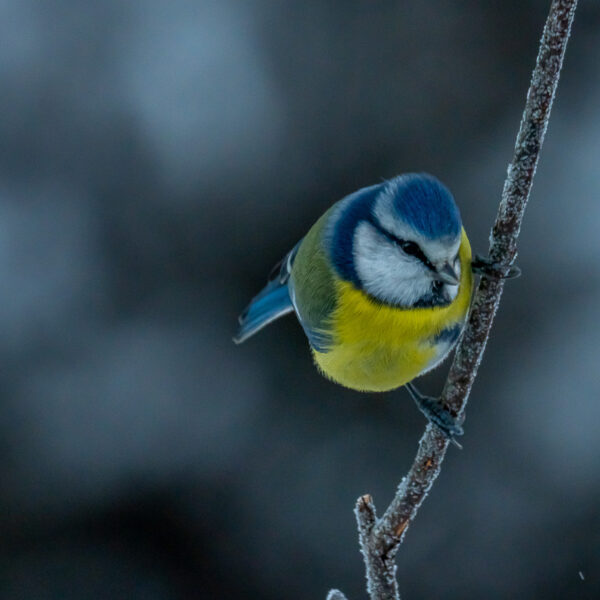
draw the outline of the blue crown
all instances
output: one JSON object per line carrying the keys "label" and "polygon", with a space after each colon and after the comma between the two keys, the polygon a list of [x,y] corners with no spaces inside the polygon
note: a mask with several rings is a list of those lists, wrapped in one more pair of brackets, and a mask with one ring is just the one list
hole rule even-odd
{"label": "blue crown", "polygon": [[462,226],[459,210],[449,190],[436,178],[427,174],[415,174],[411,173],[396,177],[385,184],[385,192],[393,196],[393,206],[399,217],[411,226],[419,233],[430,240],[445,237],[456,237],[460,234]]}

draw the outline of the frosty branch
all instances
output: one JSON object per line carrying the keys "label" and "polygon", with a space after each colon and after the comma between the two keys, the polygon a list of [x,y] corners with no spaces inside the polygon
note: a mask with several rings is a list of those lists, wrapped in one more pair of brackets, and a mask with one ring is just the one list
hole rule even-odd
{"label": "frosty branch", "polygon": [[[553,0],[543,33],[515,146],[513,159],[508,169],[497,217],[490,236],[490,259],[499,266],[500,274],[506,275],[517,254],[517,240],[532,184],[545,134],[576,7],[577,0]],[[365,562],[368,594],[371,600],[399,600],[395,556],[408,528],[439,473],[449,443],[447,438],[436,428],[429,423],[420,441],[416,457],[408,473],[401,482],[394,498],[381,518],[377,518],[372,498],[367,494],[358,499],[355,511],[358,524],[360,546]],[[459,344],[442,393],[442,400],[451,412],[462,421],[467,401],[489,336],[492,323],[499,304],[504,285],[503,280],[482,277],[475,293],[467,324]],[[330,590],[327,600],[347,600],[339,590]]]}

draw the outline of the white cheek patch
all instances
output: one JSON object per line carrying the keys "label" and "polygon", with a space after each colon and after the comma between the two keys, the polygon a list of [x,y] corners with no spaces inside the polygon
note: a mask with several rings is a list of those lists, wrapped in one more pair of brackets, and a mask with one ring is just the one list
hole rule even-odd
{"label": "white cheek patch", "polygon": [[353,255],[355,267],[359,278],[366,292],[378,299],[391,304],[403,306],[411,306],[431,291],[432,280],[427,268],[418,260],[408,256],[398,247],[382,235],[366,221],[358,225],[354,234]]}

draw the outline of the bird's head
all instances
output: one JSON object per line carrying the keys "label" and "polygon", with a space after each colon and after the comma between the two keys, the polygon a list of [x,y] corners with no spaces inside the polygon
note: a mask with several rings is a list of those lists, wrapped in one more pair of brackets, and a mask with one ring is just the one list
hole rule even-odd
{"label": "bird's head", "polygon": [[461,267],[458,253],[461,242],[462,228],[460,213],[449,190],[435,178],[426,174],[406,174],[354,194],[342,202],[330,237],[333,262],[341,275],[374,298],[387,304],[405,307],[446,305],[456,298],[460,281]]}

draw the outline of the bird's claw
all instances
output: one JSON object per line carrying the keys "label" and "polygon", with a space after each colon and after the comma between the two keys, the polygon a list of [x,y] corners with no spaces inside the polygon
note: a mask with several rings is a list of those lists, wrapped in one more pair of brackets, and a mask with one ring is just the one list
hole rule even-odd
{"label": "bird's claw", "polygon": [[452,416],[448,410],[439,399],[421,394],[413,384],[409,383],[405,386],[418,407],[431,423],[435,425],[449,440],[449,441],[462,450],[462,446],[457,442],[455,438],[464,434],[464,430],[455,417]]}
{"label": "bird's claw", "polygon": [[493,279],[511,279],[519,277],[521,274],[521,269],[515,265],[511,265],[505,275],[504,272],[505,267],[492,261],[489,257],[483,257],[477,254],[472,261],[471,268],[473,273]]}
{"label": "bird's claw", "polygon": [[434,424],[453,444],[462,449],[462,446],[457,442],[455,438],[464,434],[462,426],[458,424],[457,420],[451,415],[447,408],[442,405],[438,398],[423,396],[420,403],[417,403],[420,409],[430,422]]}

